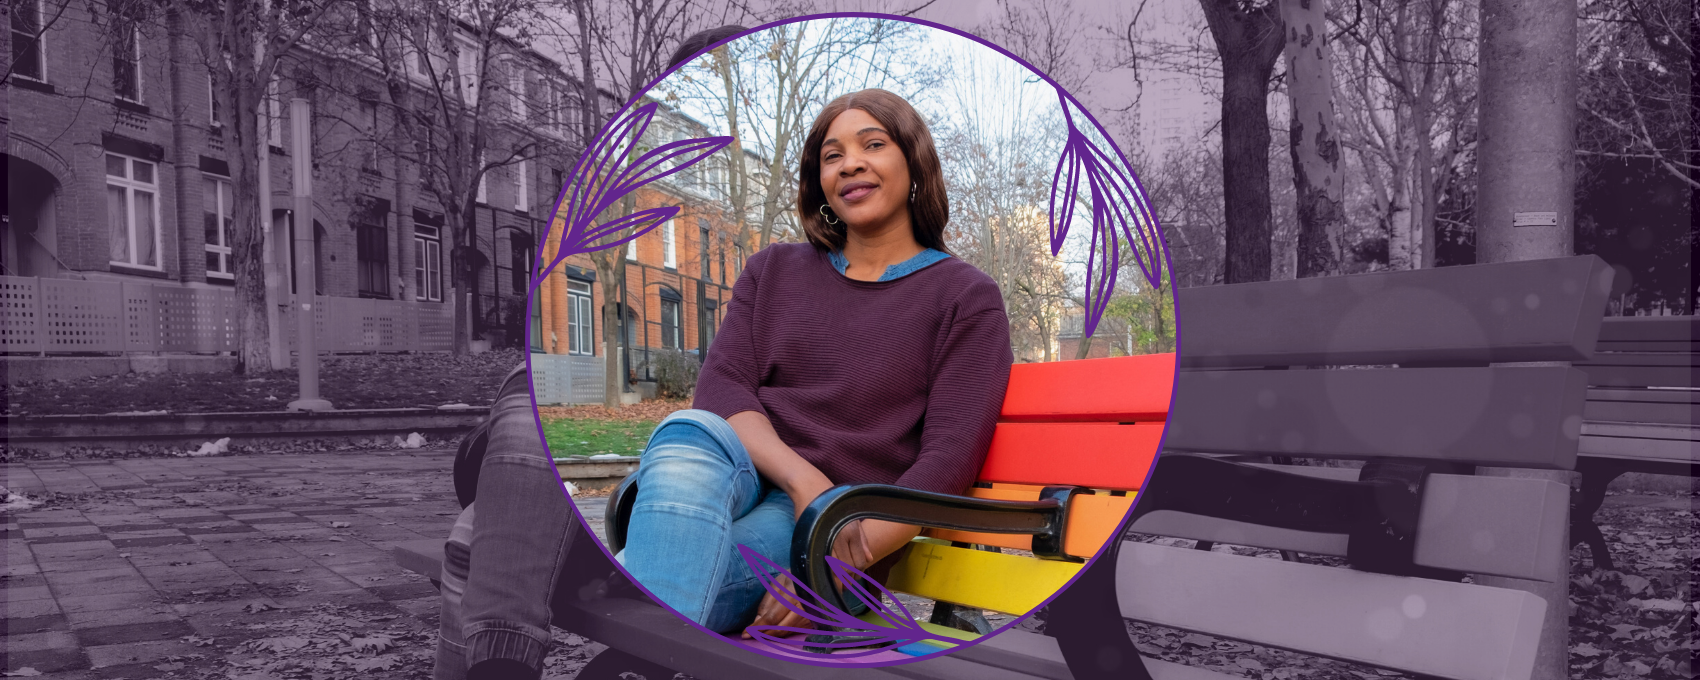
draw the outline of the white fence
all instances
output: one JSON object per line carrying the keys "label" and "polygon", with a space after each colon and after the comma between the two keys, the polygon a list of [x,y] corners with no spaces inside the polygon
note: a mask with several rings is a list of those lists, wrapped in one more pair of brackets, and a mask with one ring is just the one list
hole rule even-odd
{"label": "white fence", "polygon": [[[170,284],[0,276],[0,351],[23,353],[121,353],[128,352],[211,353],[237,350],[236,310],[233,290],[189,287]],[[452,347],[453,309],[445,304],[315,296],[314,315],[320,352],[448,351]],[[296,343],[295,318],[299,315],[291,309],[280,315],[280,334],[292,352]]]}
{"label": "white fence", "polygon": [[604,393],[605,363],[602,357],[531,353],[532,378],[537,404],[544,405],[590,403],[602,403]]}

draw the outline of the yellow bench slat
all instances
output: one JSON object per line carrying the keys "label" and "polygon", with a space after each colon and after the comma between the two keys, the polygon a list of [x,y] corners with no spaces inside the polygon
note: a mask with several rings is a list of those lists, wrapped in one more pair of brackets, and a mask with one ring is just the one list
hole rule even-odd
{"label": "yellow bench slat", "polygon": [[885,585],[889,589],[941,601],[1016,615],[1024,615],[1060,590],[1081,569],[1082,563],[1047,560],[968,549],[918,541],[911,544],[908,555],[893,568]]}

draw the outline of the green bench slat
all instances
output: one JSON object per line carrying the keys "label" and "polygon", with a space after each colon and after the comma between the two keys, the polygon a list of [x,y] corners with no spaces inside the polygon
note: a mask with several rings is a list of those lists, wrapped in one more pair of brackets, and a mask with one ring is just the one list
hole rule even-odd
{"label": "green bench slat", "polygon": [[1183,368],[1364,364],[1470,364],[1500,362],[1580,360],[1592,354],[1609,290],[1611,270],[1602,259],[1589,255],[1565,258],[1323,278],[1184,288],[1176,292],[1176,317],[1181,328],[1179,357]]}
{"label": "green bench slat", "polygon": [[1685,354],[1622,353],[1607,353],[1601,352],[1586,362],[1580,362],[1575,365],[1588,373],[1589,385],[1603,387],[1693,387],[1700,386],[1696,379],[1700,371],[1694,364],[1694,356]]}
{"label": "green bench slat", "polygon": [[1416,578],[1391,576],[1316,565],[1130,542],[1123,544],[1116,566],[1119,600],[1123,616],[1161,625],[1414,673],[1463,680],[1526,680],[1531,674],[1547,602],[1528,592]]}
{"label": "green bench slat", "polygon": [[[1561,576],[1555,550],[1564,539],[1569,501],[1569,487],[1552,481],[1518,478],[1437,474],[1430,477],[1419,516],[1413,562],[1419,565],[1466,572],[1552,582]],[[1160,510],[1143,516],[1131,529],[1135,532],[1321,555],[1346,556],[1346,535],[1296,531]],[[1358,470],[1338,468],[1308,468],[1296,466],[1265,466],[1292,472],[1344,479],[1356,479]]]}
{"label": "green bench slat", "polygon": [[1512,467],[1573,469],[1586,377],[1579,371],[1563,366],[1531,367],[1244,371],[1181,372],[1177,377],[1175,402],[1163,445],[1172,450],[1255,455],[1299,455],[1324,458],[1402,457],[1446,460]]}
{"label": "green bench slat", "polygon": [[1700,391],[1631,389],[1589,389],[1582,417],[1587,422],[1615,422],[1648,423],[1693,426],[1700,421]]}
{"label": "green bench slat", "polygon": [[1667,316],[1663,317],[1607,317],[1601,325],[1598,338],[1601,343],[1647,341],[1692,343],[1700,338],[1700,317],[1690,316]]}

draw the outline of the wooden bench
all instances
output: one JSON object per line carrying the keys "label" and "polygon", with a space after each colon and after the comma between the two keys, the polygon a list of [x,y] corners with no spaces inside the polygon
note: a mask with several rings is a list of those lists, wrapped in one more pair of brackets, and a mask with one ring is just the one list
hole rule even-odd
{"label": "wooden bench", "polygon": [[[1167,627],[1426,676],[1474,680],[1528,680],[1535,664],[1546,609],[1554,605],[1529,592],[1436,578],[1459,572],[1561,582],[1567,578],[1564,541],[1569,487],[1550,480],[1469,474],[1470,465],[1564,471],[1574,465],[1585,380],[1581,371],[1560,365],[1496,366],[1492,363],[1580,361],[1592,350],[1609,286],[1610,269],[1591,257],[1179,290],[1180,370],[1162,456],[1134,511],[1132,532],[1314,555],[1346,557],[1375,571],[1130,541],[1120,544],[1112,574],[1088,574],[1051,607],[1050,628],[1062,617],[1096,616],[1049,637],[1012,630],[952,657],[1055,679],[1086,677],[1082,659],[1126,657],[1104,641],[1069,644],[1070,637],[1115,626],[1114,615]],[[1232,461],[1284,457],[1364,460],[1381,468],[1316,467]],[[1211,671],[1145,660],[1145,666],[1156,678],[1221,678]],[[1113,579],[1114,610],[1109,603],[1069,602],[1075,591],[1102,592],[1096,580]],[[1410,463],[1418,490],[1386,477],[1391,462]]]}
{"label": "wooden bench", "polygon": [[1592,517],[1602,505],[1609,482],[1626,472],[1700,476],[1700,394],[1696,371],[1700,342],[1700,319],[1690,316],[1675,317],[1615,317],[1604,319],[1594,356],[1577,364],[1587,372],[1590,386],[1583,414],[1582,435],[1577,469],[1582,475],[1582,484],[1572,515],[1572,540],[1589,544],[1596,567],[1614,569],[1607,543]]}

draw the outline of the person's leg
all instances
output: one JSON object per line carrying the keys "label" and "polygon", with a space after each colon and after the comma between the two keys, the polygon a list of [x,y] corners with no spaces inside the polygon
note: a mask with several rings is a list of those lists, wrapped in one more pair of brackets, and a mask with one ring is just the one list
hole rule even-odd
{"label": "person's leg", "polygon": [[781,567],[788,567],[790,545],[794,526],[794,507],[791,498],[777,487],[765,483],[763,499],[755,508],[732,523],[727,551],[721,556],[721,582],[710,609],[702,622],[705,627],[718,632],[727,633],[740,630],[753,620],[758,606],[766,592],[760,580],[737,549],[737,545],[745,545]]}
{"label": "person's leg", "polygon": [[638,489],[627,530],[628,542],[618,558],[630,576],[664,604],[691,620],[703,624],[711,613],[730,560],[738,560],[734,542],[734,523],[754,510],[762,499],[763,486],[751,460],[729,424],[713,413],[687,409],[670,415],[652,434],[636,472]]}
{"label": "person's leg", "polygon": [[503,392],[491,412],[497,420],[491,429],[487,452],[480,468],[464,598],[460,608],[468,679],[474,680],[490,670],[528,668],[538,678],[551,637],[550,630],[552,592],[564,567],[568,548],[580,526],[537,431],[528,390],[523,385]]}
{"label": "person's leg", "polygon": [[439,610],[439,637],[433,676],[434,680],[463,680],[467,669],[465,642],[462,632],[463,621],[462,608],[469,565],[470,549],[475,519],[475,503],[462,510],[445,545],[445,558],[439,578],[441,598]]}

